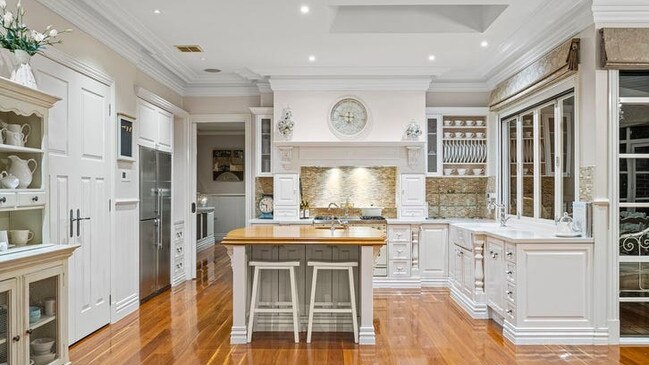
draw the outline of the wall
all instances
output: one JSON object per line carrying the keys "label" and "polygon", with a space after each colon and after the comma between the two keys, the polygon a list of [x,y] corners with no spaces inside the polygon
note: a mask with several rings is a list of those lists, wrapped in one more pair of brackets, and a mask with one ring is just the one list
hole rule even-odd
{"label": "wall", "polygon": [[[280,119],[283,107],[288,105],[292,108],[295,124],[292,140],[297,141],[341,141],[330,131],[328,121],[329,113],[336,101],[345,96],[357,97],[366,104],[370,117],[370,125],[365,135],[355,139],[370,141],[401,141],[407,125],[414,120],[423,123],[425,119],[425,93],[417,91],[356,91],[352,92],[334,91],[275,91],[274,96],[274,116],[276,122]],[[276,138],[281,139],[275,128]]]}
{"label": "wall", "polygon": [[[191,114],[211,114],[220,113],[229,114],[250,113],[249,107],[257,107],[261,106],[260,96],[221,96],[219,97],[185,97],[183,101],[183,108]],[[272,102],[272,96],[270,99],[265,98],[265,102]]]}
{"label": "wall", "polygon": [[212,173],[213,169],[212,162],[212,153],[214,149],[245,149],[245,135],[199,135],[197,139],[197,192],[205,194],[245,194],[245,181],[237,182],[228,182],[214,181]]}
{"label": "wall", "polygon": [[426,197],[429,207],[429,218],[486,218],[489,216],[486,206],[486,196],[488,181],[488,177],[466,178],[429,178],[426,179]]}
{"label": "wall", "polygon": [[426,92],[426,107],[484,107],[488,106],[489,96],[490,92]]}
{"label": "wall", "polygon": [[373,206],[384,208],[384,215],[388,217],[396,216],[396,193],[397,167],[343,167],[329,168],[308,166],[301,168],[300,173],[302,188],[302,200],[307,201],[313,211],[312,215],[316,215],[318,211],[325,210],[332,201],[340,206],[348,201],[356,208]]}

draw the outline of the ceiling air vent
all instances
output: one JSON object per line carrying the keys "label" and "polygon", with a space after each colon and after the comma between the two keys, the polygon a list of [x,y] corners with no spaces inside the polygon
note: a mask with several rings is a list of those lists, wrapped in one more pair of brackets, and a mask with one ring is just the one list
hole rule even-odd
{"label": "ceiling air vent", "polygon": [[203,52],[202,48],[198,45],[175,45],[175,46],[180,52],[187,53],[198,53]]}

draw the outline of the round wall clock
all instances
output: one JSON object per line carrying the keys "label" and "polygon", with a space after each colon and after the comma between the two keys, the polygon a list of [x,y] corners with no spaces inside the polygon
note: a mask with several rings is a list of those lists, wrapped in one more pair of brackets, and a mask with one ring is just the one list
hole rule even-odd
{"label": "round wall clock", "polygon": [[364,131],[368,123],[368,113],[367,109],[363,103],[357,99],[349,97],[341,99],[332,107],[329,119],[330,125],[335,134],[341,137],[352,137],[357,135]]}
{"label": "round wall clock", "polygon": [[258,204],[258,207],[261,213],[260,218],[265,219],[272,219],[273,215],[273,196],[264,194],[260,200]]}

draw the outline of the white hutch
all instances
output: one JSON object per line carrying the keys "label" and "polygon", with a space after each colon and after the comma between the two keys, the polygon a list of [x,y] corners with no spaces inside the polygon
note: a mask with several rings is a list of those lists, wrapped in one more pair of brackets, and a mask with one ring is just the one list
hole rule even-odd
{"label": "white hutch", "polygon": [[[47,364],[68,364],[68,286],[67,282],[68,258],[78,246],[50,243],[48,208],[49,204],[47,162],[47,112],[59,99],[53,96],[14,83],[0,77],[0,119],[4,123],[30,125],[31,131],[24,146],[0,144],[0,171],[9,170],[10,162],[9,156],[16,156],[23,160],[35,160],[29,164],[32,169],[36,165],[31,183],[25,188],[14,189],[0,188],[0,231],[29,231],[30,240],[25,243],[16,241],[15,235],[9,234],[9,248],[0,252],[0,364],[29,364],[32,356],[30,343],[37,339],[51,339],[54,343]],[[74,225],[66,220],[65,222],[51,222],[57,229],[73,229]],[[33,313],[30,318],[30,306]]]}

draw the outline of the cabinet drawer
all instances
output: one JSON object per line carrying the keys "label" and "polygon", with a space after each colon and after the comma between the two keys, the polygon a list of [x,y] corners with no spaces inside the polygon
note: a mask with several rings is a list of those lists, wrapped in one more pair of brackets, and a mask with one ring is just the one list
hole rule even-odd
{"label": "cabinet drawer", "polygon": [[404,260],[408,260],[411,258],[410,249],[410,244],[406,243],[390,243],[389,245],[390,249],[389,256],[391,260],[401,259]]}
{"label": "cabinet drawer", "polygon": [[427,216],[427,210],[425,206],[421,206],[423,207],[405,207],[401,208],[401,217],[404,218],[426,218]]}
{"label": "cabinet drawer", "polygon": [[506,262],[505,265],[505,276],[506,280],[512,283],[515,283],[516,271],[516,265],[510,262]]}
{"label": "cabinet drawer", "polygon": [[182,257],[181,256],[180,260],[174,260],[174,266],[173,268],[174,272],[173,276],[175,277],[184,273],[184,261]]}
{"label": "cabinet drawer", "polygon": [[276,207],[274,210],[273,215],[274,219],[298,219],[299,217],[299,213],[297,208],[282,208]]}
{"label": "cabinet drawer", "polygon": [[411,231],[410,226],[388,226],[388,237],[389,241],[394,242],[410,242],[412,237],[411,236]]}
{"label": "cabinet drawer", "polygon": [[3,193],[1,194],[0,195],[0,208],[13,207],[16,205],[17,198],[15,193]]}
{"label": "cabinet drawer", "polygon": [[184,237],[184,232],[182,228],[180,229],[177,228],[175,232],[175,234],[173,238],[176,243],[181,242],[183,241]]}
{"label": "cabinet drawer", "polygon": [[389,267],[389,273],[391,277],[410,277],[410,262],[406,260],[391,260]]}
{"label": "cabinet drawer", "polygon": [[512,244],[506,242],[505,247],[505,259],[511,262],[516,262],[516,246]]}
{"label": "cabinet drawer", "polygon": [[[184,246],[182,245],[175,245],[173,254],[176,259],[181,256],[184,255]],[[177,261],[179,260],[174,260]]]}
{"label": "cabinet drawer", "polygon": [[514,284],[510,283],[506,283],[505,288],[505,300],[515,304],[516,302],[516,288]]}
{"label": "cabinet drawer", "polygon": [[38,206],[45,205],[46,199],[44,192],[29,192],[27,193],[18,193],[18,206]]}
{"label": "cabinet drawer", "polygon": [[469,250],[473,250],[472,243],[472,236],[471,232],[467,231],[467,230],[451,226],[449,230],[449,239],[451,244],[454,244]]}

